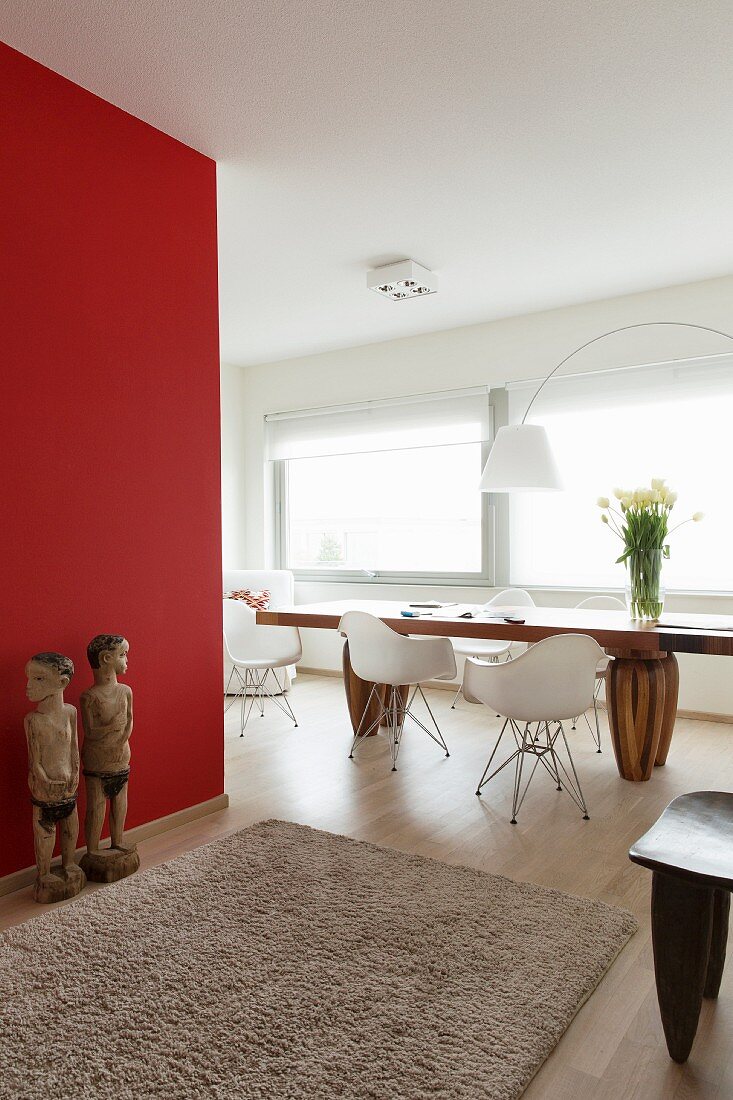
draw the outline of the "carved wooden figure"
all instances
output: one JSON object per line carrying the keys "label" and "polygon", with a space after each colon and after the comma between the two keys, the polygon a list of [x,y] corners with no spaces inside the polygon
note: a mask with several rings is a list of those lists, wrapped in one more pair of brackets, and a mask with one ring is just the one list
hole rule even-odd
{"label": "carved wooden figure", "polygon": [[[64,702],[63,693],[74,673],[74,665],[70,658],[54,652],[35,654],[26,665],[27,697],[37,705],[36,710],[27,714],[24,721],[28,750],[29,771],[28,779],[33,809],[34,845],[38,875],[33,888],[34,899],[41,903],[57,902],[77,895],[86,883],[86,876],[74,859],[79,826],[76,804],[79,779],[79,756],[76,707]],[[51,865],[58,827],[60,835],[61,867],[52,869]]]}
{"label": "carved wooden figure", "polygon": [[[140,861],[136,849],[127,847],[122,841],[127,808],[130,753],[129,741],[133,726],[132,692],[129,686],[118,682],[118,676],[126,673],[129,647],[127,640],[121,635],[102,634],[93,638],[86,649],[95,683],[83,693],[80,700],[84,737],[82,748],[83,771],[86,782],[87,806],[85,822],[87,852],[80,863],[91,881],[113,882],[132,874],[138,869]],[[108,801],[109,805],[110,847],[101,848],[100,841]]]}

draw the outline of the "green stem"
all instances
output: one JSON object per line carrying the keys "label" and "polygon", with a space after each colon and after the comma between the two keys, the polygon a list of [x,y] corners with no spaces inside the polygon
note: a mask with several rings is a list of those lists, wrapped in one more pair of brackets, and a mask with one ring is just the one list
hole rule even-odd
{"label": "green stem", "polygon": [[660,591],[662,556],[662,548],[650,548],[633,550],[627,559],[630,581],[630,615],[636,619],[658,619],[663,609],[663,602]]}

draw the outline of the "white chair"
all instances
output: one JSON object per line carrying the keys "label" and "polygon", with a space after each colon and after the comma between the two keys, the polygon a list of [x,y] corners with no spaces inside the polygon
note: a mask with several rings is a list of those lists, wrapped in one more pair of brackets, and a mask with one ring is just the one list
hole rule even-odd
{"label": "white chair", "polygon": [[[450,639],[442,637],[406,637],[393,630],[375,616],[358,610],[345,613],[340,622],[339,630],[348,641],[351,666],[357,676],[373,685],[354,737],[349,755],[351,759],[357,745],[385,720],[389,740],[392,770],[395,771],[406,719],[410,718],[444,750],[447,758],[450,754],[437,722],[421,688],[421,682],[432,679],[452,679],[456,674],[456,664]],[[416,717],[412,709],[415,698],[419,692],[435,729],[435,734]],[[367,726],[367,715],[374,700],[378,703],[378,716]],[[382,699],[381,685],[387,685],[386,701]]]}
{"label": "white chair", "polygon": [[[451,638],[455,655],[496,663],[505,654],[508,661],[517,653],[523,651],[523,643],[493,639]],[[509,588],[501,591],[484,604],[484,608],[512,607],[536,607],[530,594],[523,589]],[[455,709],[456,703],[463,689],[463,684],[458,689],[450,708]]]}
{"label": "white chair", "polygon": [[[598,663],[596,674],[596,682],[593,701],[593,706],[595,725],[595,732],[585,711],[583,715],[597,748],[597,752],[601,754],[601,735],[598,708],[598,699],[601,687],[604,682],[608,667],[612,660],[607,654]],[[627,610],[625,603],[616,597],[606,596],[593,596],[582,601],[576,605],[576,609],[605,610]],[[575,730],[579,716],[573,719],[572,729]]]}
{"label": "white chair", "polygon": [[[295,601],[294,588],[294,576],[291,570],[279,569],[223,569],[223,592],[247,589],[254,591],[268,590],[270,594],[269,609],[275,609],[293,605]],[[286,691],[296,676],[295,666],[289,666],[282,674],[282,681]],[[224,650],[224,666],[223,687],[225,688],[230,679],[233,667]]]}
{"label": "white chair", "polygon": [[[470,694],[505,717],[500,734],[477,788],[476,795],[502,769],[515,760],[515,772],[511,823],[516,825],[516,819],[538,764],[542,765],[556,783],[557,790],[566,790],[587,820],[589,815],[562,723],[587,709],[592,704],[597,666],[603,652],[593,638],[579,634],[552,636],[537,643],[513,661],[500,664],[484,664],[468,659],[463,682]],[[515,749],[507,759],[488,774],[507,727],[514,736]],[[535,758],[523,789],[521,789],[525,757]],[[565,749],[570,771],[565,765],[560,755],[562,745]]]}
{"label": "white chair", "polygon": [[[244,730],[254,706],[258,706],[260,716],[264,717],[265,698],[270,698],[298,727],[297,721],[285,692],[285,683],[279,679],[276,671],[296,664],[302,657],[302,648],[299,630],[295,627],[263,626],[256,624],[256,613],[243,602],[238,600],[224,599],[224,644],[226,657],[232,666],[224,696],[233,695],[225,709],[225,714],[239,698],[241,702],[240,736],[244,736]],[[270,676],[274,681],[275,693],[270,686]]]}

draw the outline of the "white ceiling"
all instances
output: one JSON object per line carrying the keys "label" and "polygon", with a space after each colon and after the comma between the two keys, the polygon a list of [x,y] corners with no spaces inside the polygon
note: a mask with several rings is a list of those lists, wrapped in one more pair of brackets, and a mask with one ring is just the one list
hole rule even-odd
{"label": "white ceiling", "polygon": [[[1,0],[0,37],[20,50],[219,161],[222,356],[227,362],[248,364],[398,337],[728,273],[733,239],[733,6],[729,0],[134,0]],[[410,257],[440,274],[440,293],[397,304],[365,289],[367,267]]]}

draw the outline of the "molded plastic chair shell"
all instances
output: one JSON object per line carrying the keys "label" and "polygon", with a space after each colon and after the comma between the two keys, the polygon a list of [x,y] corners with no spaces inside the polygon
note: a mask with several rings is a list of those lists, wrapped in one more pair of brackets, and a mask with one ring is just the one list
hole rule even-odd
{"label": "molded plastic chair shell", "polygon": [[627,611],[626,605],[623,601],[616,597],[602,595],[589,597],[585,599],[576,605],[576,609],[619,610]]}
{"label": "molded plastic chair shell", "polygon": [[[516,647],[516,643],[497,639],[451,638],[454,653],[464,656],[472,656],[481,659],[493,658],[508,653],[512,646]],[[536,606],[530,594],[522,589],[510,588],[501,591],[484,604],[484,608],[497,607],[532,607]]]}
{"label": "molded plastic chair shell", "polygon": [[302,656],[302,645],[298,627],[261,626],[256,624],[256,613],[241,600],[223,599],[224,623],[224,642],[227,655],[232,663],[241,667],[260,669],[284,667],[298,663]]}
{"label": "molded plastic chair shell", "polygon": [[507,718],[522,722],[570,720],[593,705],[596,668],[604,650],[590,636],[579,634],[551,636],[535,644],[527,652],[504,664],[482,664],[470,659],[466,663],[464,678],[464,691]]}
{"label": "molded plastic chair shell", "polygon": [[394,686],[413,685],[432,679],[453,679],[456,674],[456,663],[450,639],[443,637],[406,637],[393,630],[378,618],[366,612],[350,611],[342,617],[339,626],[340,633],[348,639],[350,663],[357,676],[366,681]]}
{"label": "molded plastic chair shell", "polygon": [[536,606],[530,593],[525,590],[517,588],[507,588],[494,595],[491,599],[484,604],[484,608],[495,607],[532,607]]}

